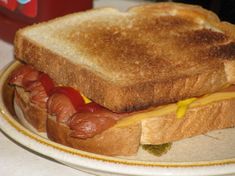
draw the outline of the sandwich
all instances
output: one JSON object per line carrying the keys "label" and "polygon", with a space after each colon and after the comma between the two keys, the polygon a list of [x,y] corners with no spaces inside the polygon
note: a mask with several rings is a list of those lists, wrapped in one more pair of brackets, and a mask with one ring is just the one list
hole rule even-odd
{"label": "sandwich", "polygon": [[21,29],[16,33],[14,45],[16,58],[23,63],[11,75],[9,79],[10,84],[15,85],[15,102],[22,110],[27,121],[39,131],[46,132],[49,139],[61,144],[85,151],[112,156],[122,156],[135,155],[141,145],[149,144],[154,145],[167,143],[202,134],[219,129],[235,127],[235,66],[235,26],[226,22],[221,22],[215,14],[198,6],[188,5],[177,3],[157,3],[135,6],[124,13],[112,8],[102,8],[68,15]]}

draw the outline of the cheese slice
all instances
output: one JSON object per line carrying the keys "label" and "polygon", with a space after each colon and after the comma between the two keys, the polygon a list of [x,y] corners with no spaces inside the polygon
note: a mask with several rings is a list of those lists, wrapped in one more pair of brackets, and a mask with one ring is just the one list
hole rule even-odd
{"label": "cheese slice", "polygon": [[172,113],[176,113],[176,117],[178,117],[183,118],[186,113],[188,108],[192,108],[200,106],[202,106],[218,101],[235,98],[235,92],[227,91],[229,92],[219,92],[211,94],[209,94],[199,98],[192,98],[180,101],[184,103],[175,103],[148,109],[149,110],[139,111],[138,113],[134,113],[128,117],[125,118],[118,121],[115,127],[125,127],[135,123],[137,123],[143,120],[143,119],[157,117],[166,115]]}

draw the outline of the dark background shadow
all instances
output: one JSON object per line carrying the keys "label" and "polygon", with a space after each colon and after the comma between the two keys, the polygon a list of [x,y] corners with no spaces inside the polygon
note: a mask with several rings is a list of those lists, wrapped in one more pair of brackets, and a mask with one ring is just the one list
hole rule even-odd
{"label": "dark background shadow", "polygon": [[[235,24],[235,0],[173,0],[173,2],[180,2],[190,4],[196,4],[201,6],[207,9],[211,10],[217,14],[223,22],[224,21],[228,21],[231,23]],[[157,2],[168,1],[170,0],[155,0]]]}

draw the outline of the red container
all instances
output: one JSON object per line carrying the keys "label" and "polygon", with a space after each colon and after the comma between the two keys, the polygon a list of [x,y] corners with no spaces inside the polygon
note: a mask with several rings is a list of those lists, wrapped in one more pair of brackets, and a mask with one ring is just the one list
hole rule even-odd
{"label": "red container", "polygon": [[0,0],[0,38],[8,42],[12,43],[14,38],[15,33],[18,29],[31,24],[40,22],[44,21],[71,13],[79,11],[87,10],[92,8],[93,4],[92,0],[36,0]]}

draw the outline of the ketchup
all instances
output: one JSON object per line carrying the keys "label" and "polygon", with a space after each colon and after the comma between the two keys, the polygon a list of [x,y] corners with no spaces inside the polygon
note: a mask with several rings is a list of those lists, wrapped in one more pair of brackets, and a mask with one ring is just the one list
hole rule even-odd
{"label": "ketchup", "polygon": [[49,20],[53,18],[65,15],[71,13],[91,9],[93,5],[93,1],[91,0],[34,0],[0,0],[0,38],[8,42],[12,43],[14,38],[15,33],[18,29],[26,26],[31,24]]}

